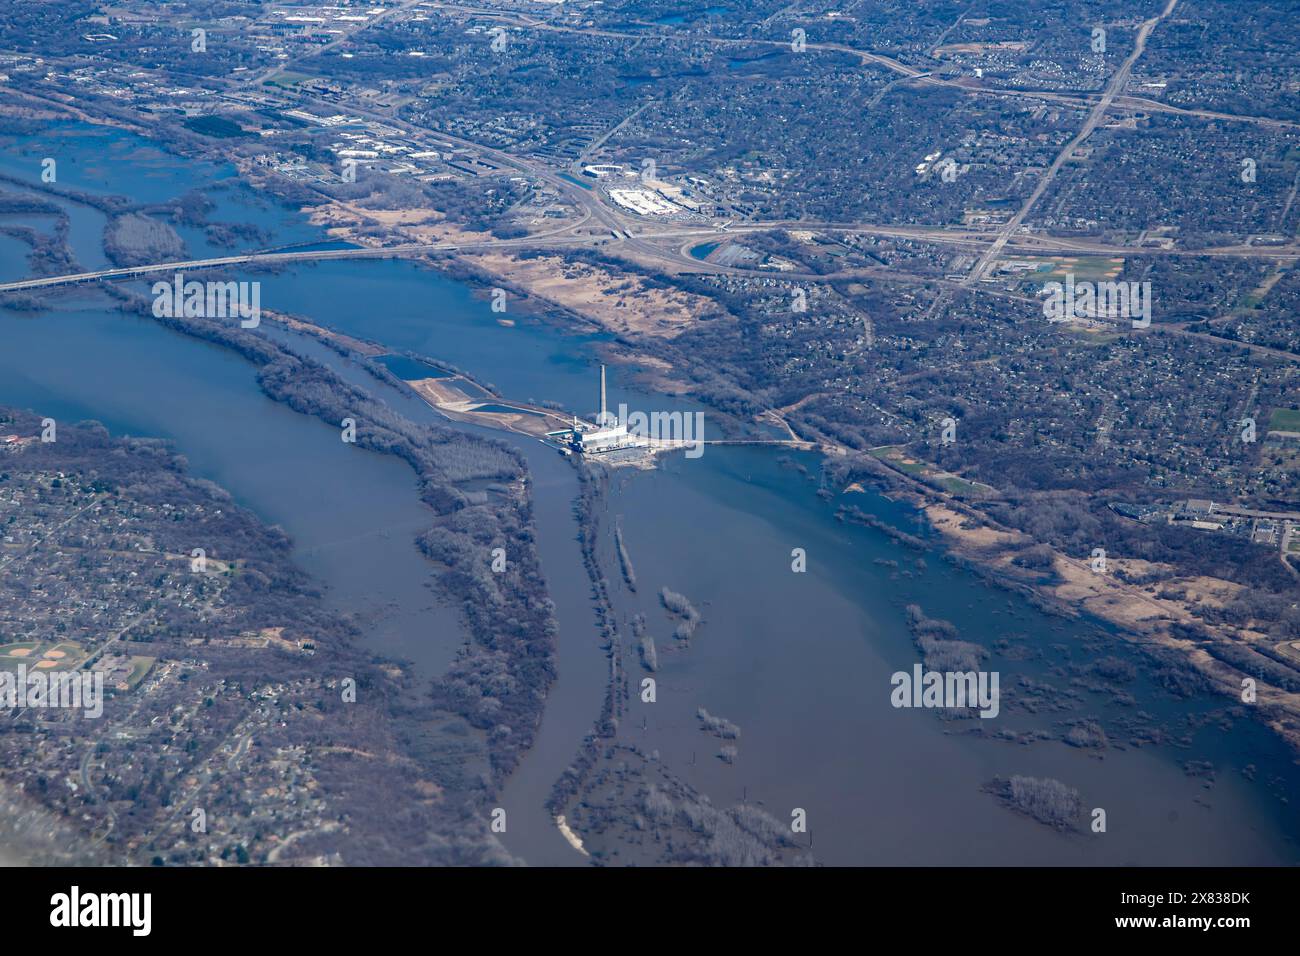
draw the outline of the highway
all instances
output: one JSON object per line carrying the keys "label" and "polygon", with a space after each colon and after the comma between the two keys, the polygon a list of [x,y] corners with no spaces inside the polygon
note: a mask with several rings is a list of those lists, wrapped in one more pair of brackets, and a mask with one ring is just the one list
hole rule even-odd
{"label": "highway", "polygon": [[[1093,107],[1083,127],[1057,157],[1015,216],[996,230],[790,220],[735,223],[724,230],[711,223],[645,230],[647,221],[607,206],[596,190],[583,188],[543,163],[439,131],[433,132],[384,113],[347,103],[304,96],[298,102],[346,110],[358,116],[393,126],[432,148],[455,146],[470,150],[489,163],[533,177],[560,192],[581,214],[576,221],[527,237],[466,242],[399,243],[390,246],[308,250],[268,250],[214,258],[168,262],[0,283],[0,292],[28,292],[90,282],[236,266],[262,266],[357,258],[417,258],[516,249],[612,247],[636,261],[653,263],[671,273],[699,273],[760,276],[802,281],[829,281],[852,278],[968,286],[986,277],[1004,252],[1022,255],[1164,256],[1265,258],[1282,261],[1300,259],[1300,247],[1294,243],[1265,246],[1240,245],[1194,250],[1135,247],[1082,239],[1017,233],[1058,172],[1096,128],[1114,103],[1132,100],[1120,94],[1153,29],[1174,10],[1179,0],[1170,0],[1162,14],[1143,23],[1133,49]],[[777,229],[800,229],[836,233],[854,233],[964,248],[981,253],[974,268],[958,283],[939,276],[911,274],[883,266],[845,270],[830,275],[750,269],[708,263],[690,256],[689,249],[700,242]],[[525,29],[579,33],[636,40],[675,39],[675,35],[561,26],[513,13],[457,4],[426,4],[431,7],[489,16]],[[1028,91],[981,90],[961,81],[940,79],[885,56],[841,45],[809,43],[807,48],[851,54],[899,73],[901,79],[957,86],[968,92],[996,92],[1000,95],[1030,95]],[[786,41],[715,37],[682,38],[723,45],[789,46]],[[236,85],[256,84],[292,64],[284,63]],[[395,14],[414,5],[408,2],[388,9]],[[1265,120],[1207,114],[1222,119]],[[1089,100],[1075,95],[1072,101],[1081,106]],[[1055,99],[1072,99],[1063,94],[1043,94]],[[1159,105],[1142,100],[1143,109]],[[1175,110],[1201,116],[1199,111]]]}
{"label": "highway", "polygon": [[[589,216],[561,230],[526,237],[468,242],[406,243],[391,246],[259,252],[211,258],[174,261],[12,281],[0,284],[0,293],[42,290],[97,281],[138,278],[153,275],[246,265],[255,267],[339,259],[416,258],[488,252],[496,250],[589,247],[624,247],[665,265],[669,271],[752,276],[823,283],[855,278],[876,278],[901,282],[961,285],[939,276],[910,273],[884,266],[847,269],[828,274],[763,270],[713,264],[693,258],[686,250],[700,242],[776,229],[807,229],[817,231],[855,233],[973,248],[990,247],[997,239],[992,233],[956,232],[939,228],[881,226],[877,224],[837,224],[790,221],[744,224],[722,232],[710,226],[635,234],[620,224],[617,228],[628,237],[615,239],[605,233],[583,234],[576,232]],[[1259,246],[1240,245],[1193,250],[1131,247],[1043,236],[1018,236],[1004,241],[1005,250],[1022,255],[1084,255],[1114,257],[1171,256],[1300,260],[1300,245]],[[673,249],[655,244],[670,239]]]}
{"label": "highway", "polygon": [[[634,31],[554,24],[525,13],[504,9],[452,3],[426,3],[421,6],[491,19],[519,30],[570,34],[609,39],[622,39],[637,43],[656,42],[698,43],[726,48],[758,47],[791,51],[791,39],[715,36],[665,28],[661,25],[645,24],[655,30]],[[863,63],[877,66],[896,74],[900,81],[912,81],[924,85],[953,88],[967,94],[1002,97],[1026,97],[1081,108],[1094,107],[1106,94],[1098,94],[990,86],[970,76],[951,78],[936,75],[930,70],[906,64],[891,56],[839,43],[821,43],[811,38],[805,44],[805,51],[837,53],[856,57]],[[1282,119],[1182,108],[1147,98],[1111,94],[1110,101],[1131,108],[1233,122],[1243,122],[1285,128],[1300,128],[1300,123]],[[1168,17],[1175,4],[1171,4],[1155,21]]]}
{"label": "highway", "polygon": [[1144,51],[1148,38],[1156,26],[1174,10],[1179,0],[1169,0],[1165,10],[1158,16],[1144,22],[1139,31],[1132,51],[1112,77],[1103,95],[1090,114],[1079,132],[1058,155],[1021,208],[1002,228],[997,238],[980,259],[968,277],[968,283],[983,279],[1014,232],[1018,230],[1031,210],[1046,191],[1063,165],[1072,158],[1076,150],[1095,130],[1126,83],[1134,64]]}

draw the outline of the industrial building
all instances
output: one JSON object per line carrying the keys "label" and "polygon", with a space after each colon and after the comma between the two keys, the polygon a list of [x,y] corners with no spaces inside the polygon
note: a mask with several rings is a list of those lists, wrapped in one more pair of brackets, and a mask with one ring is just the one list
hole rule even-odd
{"label": "industrial building", "polygon": [[616,416],[608,411],[606,391],[606,368],[602,364],[600,368],[599,409],[594,424],[579,421],[575,416],[573,428],[549,433],[548,436],[560,442],[564,450],[589,455],[601,454],[623,449],[648,447],[649,442],[645,437],[629,434],[626,423],[621,423]]}

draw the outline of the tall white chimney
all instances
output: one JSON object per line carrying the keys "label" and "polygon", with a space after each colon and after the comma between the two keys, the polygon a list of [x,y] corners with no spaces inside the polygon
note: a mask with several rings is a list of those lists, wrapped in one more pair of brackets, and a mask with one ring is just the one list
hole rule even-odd
{"label": "tall white chimney", "polygon": [[600,411],[597,424],[603,428],[607,423],[606,379],[606,370],[603,364],[600,367]]}

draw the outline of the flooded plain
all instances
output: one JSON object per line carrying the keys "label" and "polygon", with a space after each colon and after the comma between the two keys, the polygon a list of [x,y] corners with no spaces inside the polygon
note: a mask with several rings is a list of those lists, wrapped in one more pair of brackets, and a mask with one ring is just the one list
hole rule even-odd
{"label": "flooded plain", "polygon": [[[599,553],[621,627],[642,614],[658,649],[658,702],[632,705],[622,736],[660,753],[671,769],[722,806],[748,799],[786,820],[792,807],[807,809],[815,857],[830,864],[1295,864],[1300,821],[1285,800],[1300,781],[1290,752],[1259,723],[1226,713],[1223,699],[1177,699],[1145,676],[1145,659],[1098,624],[1050,616],[931,552],[912,550],[878,530],[844,520],[840,508],[850,504],[912,534],[925,533],[911,511],[874,493],[824,489],[816,456],[765,448],[710,446],[700,459],[669,455],[655,471],[618,470],[603,504]],[[323,584],[333,605],[367,622],[364,640],[379,653],[408,660],[424,675],[440,674],[464,636],[455,612],[440,599],[413,537],[430,519],[406,463],[342,444],[336,430],[265,398],[251,366],[236,355],[113,310],[105,298],[89,290],[59,297],[45,313],[0,312],[0,404],[23,406],[62,420],[96,419],[117,433],[166,437],[189,459],[190,468],[293,537],[297,561]],[[579,415],[594,410],[598,334],[577,334],[527,316],[505,325],[474,289],[421,266],[397,261],[334,261],[261,276],[262,306],[450,363],[514,400],[558,402]],[[534,439],[495,433],[525,452],[531,471],[539,553],[561,624],[558,669],[538,739],[500,797],[512,816],[506,846],[532,864],[585,862],[559,836],[542,804],[599,713],[608,676],[572,506],[579,487],[572,464]],[[126,134],[73,127],[2,144],[0,172],[28,176],[46,151],[60,156],[61,186],[160,204],[194,189],[214,193],[213,220],[253,224],[269,244],[322,239],[303,219],[230,181],[230,171],[184,162]],[[1004,704],[997,719],[945,721],[931,711],[891,707],[890,676],[918,662],[905,611],[913,603],[989,651],[986,667],[1000,673]],[[1057,778],[1079,792],[1085,808],[1105,808],[1108,832],[1060,834],[1006,808],[984,786],[994,778],[1018,775]],[[436,419],[430,407],[307,340],[299,346],[413,418]],[[102,265],[102,212],[59,197],[71,217],[72,246],[82,267]],[[658,594],[664,586],[689,597],[702,618],[689,642],[678,640]],[[646,410],[699,409],[689,402],[640,391],[616,374],[609,402]],[[1117,693],[1087,678],[1102,657],[1130,661],[1139,673]],[[700,730],[700,707],[739,726],[734,760],[719,759],[719,739]],[[1102,726],[1111,744],[1103,750],[1072,746],[1063,739],[1066,728],[1083,719]],[[0,276],[26,275],[22,244],[0,241]],[[619,527],[638,583],[634,592],[623,578],[612,538]],[[197,227],[184,235],[192,253],[220,253]],[[806,554],[807,571],[792,570],[794,549]]]}

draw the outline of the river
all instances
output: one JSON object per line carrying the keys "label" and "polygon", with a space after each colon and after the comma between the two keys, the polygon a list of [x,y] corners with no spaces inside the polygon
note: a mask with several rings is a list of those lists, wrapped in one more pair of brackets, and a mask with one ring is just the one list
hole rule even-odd
{"label": "river", "polygon": [[[831,864],[1295,864],[1300,826],[1284,801],[1300,781],[1286,748],[1253,720],[1206,719],[1223,701],[1176,699],[1143,677],[1124,687],[1125,698],[1089,686],[1088,665],[1103,655],[1139,661],[1124,643],[1093,623],[1051,617],[928,552],[923,559],[878,531],[837,520],[837,507],[848,503],[915,533],[911,511],[870,492],[821,494],[817,459],[756,448],[710,446],[698,460],[672,455],[657,471],[617,473],[602,518],[600,554],[621,622],[644,613],[661,652],[656,704],[632,703],[623,735],[660,751],[672,769],[721,805],[753,800],[784,820],[795,806],[807,809],[816,857]],[[424,675],[438,674],[464,637],[455,615],[431,590],[432,571],[415,550],[412,534],[429,518],[408,465],[340,443],[337,431],[262,397],[250,366],[234,355],[111,310],[87,290],[34,317],[0,310],[0,404],[22,405],[63,420],[98,419],[116,432],[166,437],[206,476],[293,538],[298,562],[327,586],[328,600],[373,622],[365,637],[376,651],[409,661]],[[297,313],[338,329],[452,362],[514,399],[554,400],[581,414],[595,408],[595,351],[605,336],[568,333],[509,309],[503,317],[469,287],[411,263],[337,261],[261,277],[263,307]],[[558,671],[537,741],[499,797],[510,822],[503,842],[533,864],[585,863],[561,838],[541,804],[599,714],[607,673],[571,507],[577,486],[571,464],[532,439],[503,435],[529,458],[541,560],[560,623]],[[175,159],[120,131],[90,134],[76,124],[0,147],[0,171],[28,170],[44,150],[60,157],[60,184],[157,203],[218,182],[218,219],[255,223],[276,243],[322,238],[300,219],[229,182],[229,171]],[[903,612],[909,602],[958,625],[962,638],[988,647],[1007,702],[996,729],[1050,734],[1034,744],[976,735],[971,721],[944,722],[928,711],[891,707],[889,675],[917,661]],[[1013,774],[1057,777],[1107,813],[1107,833],[1059,834],[1004,808],[982,785]],[[435,415],[417,398],[383,385],[316,344],[297,343],[414,418]],[[693,640],[679,648],[656,594],[664,586],[688,595],[703,617]],[[1078,718],[1100,722],[1113,744],[1100,755],[1060,741],[1062,725]],[[734,764],[716,758],[720,741],[699,729],[699,706],[741,726]],[[695,406],[639,390],[615,375],[610,402],[648,411]],[[83,265],[94,265],[96,211],[61,200],[80,211],[74,247]],[[620,524],[639,582],[634,594],[620,580],[610,532]],[[1014,706],[1025,686],[1056,687],[1033,710]],[[6,276],[26,271],[11,243],[0,243],[0,268]],[[1152,726],[1168,731],[1162,743],[1130,744]],[[200,230],[185,235],[193,253],[209,249]],[[795,547],[807,552],[807,572],[790,569]],[[1194,760],[1213,765],[1213,781],[1188,769]]]}

